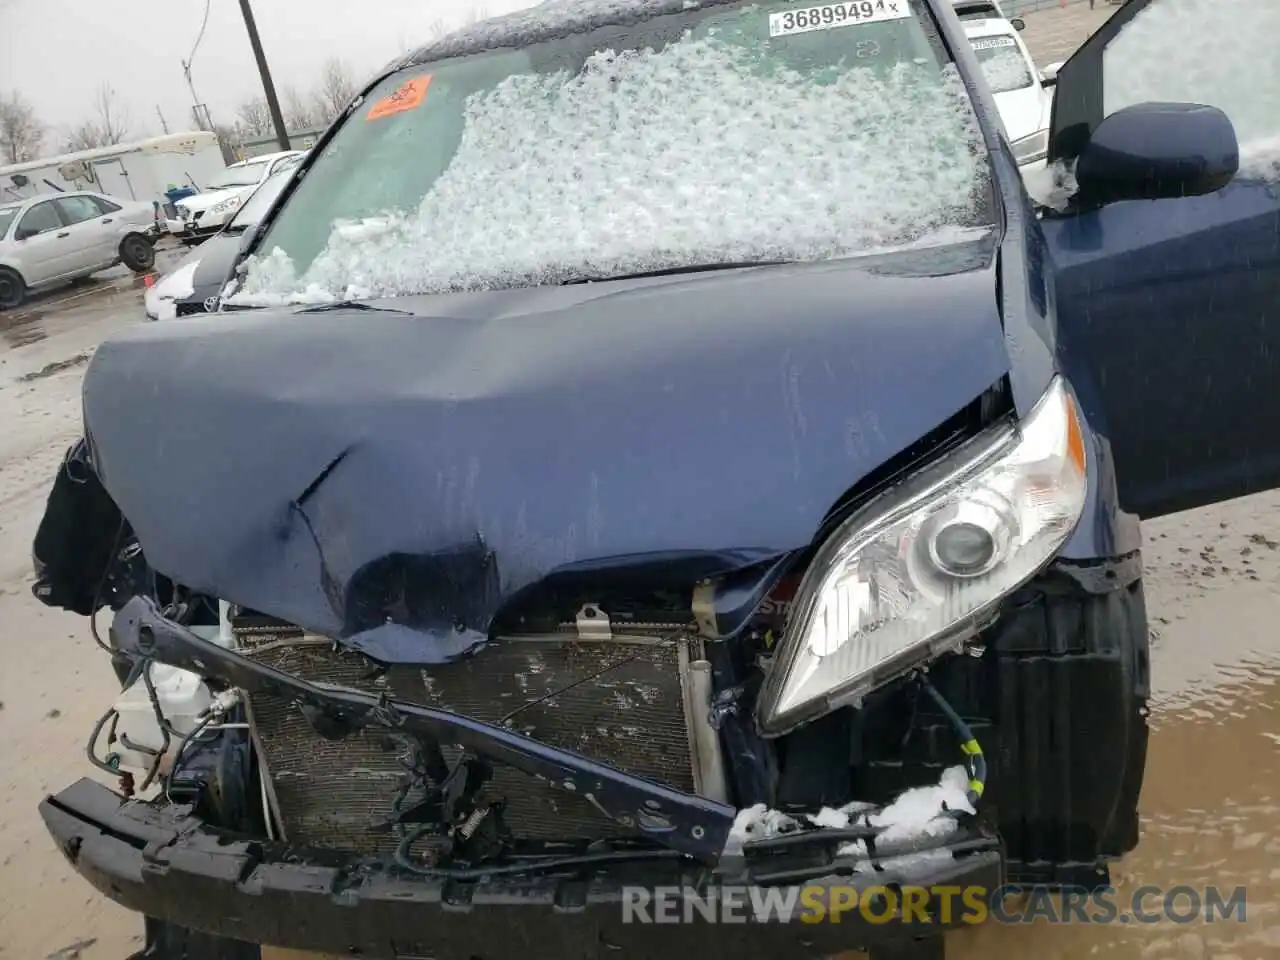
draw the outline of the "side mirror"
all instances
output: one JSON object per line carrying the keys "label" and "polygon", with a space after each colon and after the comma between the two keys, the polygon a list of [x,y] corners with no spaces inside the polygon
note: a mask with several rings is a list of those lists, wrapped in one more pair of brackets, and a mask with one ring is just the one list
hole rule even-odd
{"label": "side mirror", "polygon": [[1203,195],[1219,190],[1231,181],[1239,168],[1239,146],[1234,128],[1226,114],[1217,107],[1185,103],[1147,103],[1119,109],[1100,122],[1079,155],[1075,170],[1079,203],[1101,204],[1125,200],[1148,200]]}
{"label": "side mirror", "polygon": [[1047,87],[1056,85],[1058,74],[1065,61],[1056,61],[1044,67],[1040,72],[1041,85]]}
{"label": "side mirror", "polygon": [[1015,17],[1010,19],[1009,24],[1017,31],[1022,31],[1025,27],[1025,21],[1021,18]]}

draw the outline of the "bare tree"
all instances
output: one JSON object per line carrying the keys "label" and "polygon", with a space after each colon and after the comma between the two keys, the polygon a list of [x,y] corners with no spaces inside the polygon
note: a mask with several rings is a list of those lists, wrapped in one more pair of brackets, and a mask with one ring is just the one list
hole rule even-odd
{"label": "bare tree", "polygon": [[236,109],[236,126],[243,137],[253,138],[268,135],[272,130],[272,121],[269,107],[264,97],[255,97],[242,102]]}
{"label": "bare tree", "polygon": [[65,152],[72,153],[104,146],[98,126],[94,121],[84,121],[70,130],[62,142],[61,149]]}
{"label": "bare tree", "polygon": [[283,97],[283,111],[288,129],[292,133],[313,129],[323,123],[317,97],[310,97],[301,93],[296,88],[286,88]]}
{"label": "bare tree", "polygon": [[225,163],[230,164],[236,162],[240,157],[238,151],[241,145],[241,138],[236,127],[223,124],[214,125],[213,131],[217,137],[223,157]]}
{"label": "bare tree", "polygon": [[7,163],[21,163],[36,159],[39,155],[45,132],[44,126],[37,120],[34,109],[17,91],[0,97],[0,157]]}
{"label": "bare tree", "polygon": [[132,126],[127,106],[118,101],[114,90],[108,83],[102,83],[94,99],[95,118],[100,131],[101,145],[108,146],[120,143],[130,136]]}
{"label": "bare tree", "polygon": [[325,62],[320,83],[316,95],[316,99],[320,122],[327,125],[342,113],[356,94],[356,86],[348,66],[340,58],[332,57]]}
{"label": "bare tree", "polygon": [[123,142],[131,133],[128,109],[117,101],[115,91],[105,82],[97,92],[93,100],[94,116],[71,129],[63,142],[63,150],[74,152],[113,145]]}

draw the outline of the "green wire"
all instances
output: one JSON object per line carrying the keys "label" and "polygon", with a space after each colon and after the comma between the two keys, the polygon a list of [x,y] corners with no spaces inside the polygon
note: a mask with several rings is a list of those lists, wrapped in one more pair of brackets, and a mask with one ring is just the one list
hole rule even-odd
{"label": "green wire", "polygon": [[942,695],[932,684],[924,673],[920,673],[918,677],[920,684],[951,723],[961,741],[961,749],[964,754],[969,775],[967,798],[975,810],[984,791],[987,774],[987,768],[982,749],[969,726]]}

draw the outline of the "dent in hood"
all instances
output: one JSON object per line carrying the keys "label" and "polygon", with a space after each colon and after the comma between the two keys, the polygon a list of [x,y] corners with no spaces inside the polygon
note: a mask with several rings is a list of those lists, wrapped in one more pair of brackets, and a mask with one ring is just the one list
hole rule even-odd
{"label": "dent in hood", "polygon": [[1008,371],[990,242],[830,263],[395,300],[399,313],[255,311],[147,326],[101,345],[85,374],[85,423],[103,483],[136,531],[151,564],[175,581],[357,645],[379,659],[433,661],[456,655],[484,639],[496,614],[521,591],[554,573],[604,571],[635,564],[695,570],[701,578],[743,569],[807,546],[832,506],[864,476],[963,409]]}

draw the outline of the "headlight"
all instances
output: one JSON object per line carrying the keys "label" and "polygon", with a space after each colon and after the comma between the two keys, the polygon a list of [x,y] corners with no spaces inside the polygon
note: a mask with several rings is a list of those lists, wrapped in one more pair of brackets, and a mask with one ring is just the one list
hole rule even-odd
{"label": "headlight", "polygon": [[944,652],[957,651],[994,615],[1002,599],[1041,570],[1068,538],[1083,512],[1087,477],[1082,426],[1075,400],[1059,377],[1019,427],[1009,426],[950,455],[904,485],[880,496],[843,523],[817,552],[799,588],[783,640],[761,694],[758,718],[762,732],[776,736],[845,705],[857,705],[865,694]]}
{"label": "headlight", "polygon": [[1018,165],[1023,165],[1045,159],[1047,155],[1049,132],[1047,128],[1012,143],[1012,148]]}
{"label": "headlight", "polygon": [[189,219],[190,215],[190,210],[186,207],[178,204],[175,208],[177,214],[180,219],[185,220]]}

